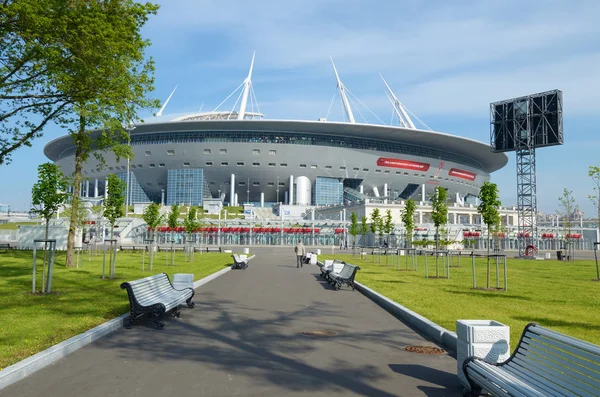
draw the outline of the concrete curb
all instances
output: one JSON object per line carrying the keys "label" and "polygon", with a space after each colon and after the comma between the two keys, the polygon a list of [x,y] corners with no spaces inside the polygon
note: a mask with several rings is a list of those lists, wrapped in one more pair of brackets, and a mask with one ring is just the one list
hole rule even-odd
{"label": "concrete curb", "polygon": [[[123,320],[130,314],[127,313],[120,316],[64,341],[12,365],[0,370],[0,390],[42,369],[47,366],[102,337],[111,333],[123,327]],[[195,289],[224,274],[232,269],[228,267],[218,271],[193,283]]]}
{"label": "concrete curb", "polygon": [[[438,344],[448,351],[456,353],[457,349],[457,334],[446,329],[413,311],[395,302],[383,295],[355,281],[355,287],[358,291],[388,312],[411,327],[418,330],[433,340]],[[320,267],[324,266],[322,262],[317,262]]]}
{"label": "concrete curb", "polygon": [[381,294],[355,281],[355,286],[357,290],[387,311],[408,325],[420,331],[432,339],[437,343],[447,350],[455,353],[457,349],[457,334],[446,329],[413,311],[393,301]]}

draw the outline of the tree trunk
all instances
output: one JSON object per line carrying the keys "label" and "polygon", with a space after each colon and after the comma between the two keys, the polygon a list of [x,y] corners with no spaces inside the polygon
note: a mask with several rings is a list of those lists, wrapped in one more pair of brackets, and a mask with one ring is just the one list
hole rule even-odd
{"label": "tree trunk", "polygon": [[[111,252],[109,257],[110,259],[110,279],[114,279],[115,273],[115,258],[112,257],[117,254],[115,253],[116,242],[117,241],[113,241],[114,237],[114,224],[111,224],[111,232],[110,236],[111,244]],[[113,243],[115,247],[112,246]]]}
{"label": "tree trunk", "polygon": [[487,239],[487,287],[489,290],[490,286],[491,271],[490,268],[490,256],[489,258],[490,252],[490,225],[488,225],[487,230],[488,228]]}
{"label": "tree trunk", "polygon": [[438,258],[438,252],[437,252],[439,248],[439,227],[436,227],[435,240],[435,249],[436,267],[436,277],[439,277]]}
{"label": "tree trunk", "polygon": [[80,115],[79,126],[79,130],[75,139],[76,148],[75,159],[75,169],[73,189],[74,190],[71,207],[71,214],[70,221],[67,244],[66,267],[69,268],[74,266],[74,247],[75,233],[79,222],[78,217],[78,212],[80,196],[80,189],[82,178],[82,171],[85,148],[82,146],[86,143],[84,141],[85,127],[85,118]]}

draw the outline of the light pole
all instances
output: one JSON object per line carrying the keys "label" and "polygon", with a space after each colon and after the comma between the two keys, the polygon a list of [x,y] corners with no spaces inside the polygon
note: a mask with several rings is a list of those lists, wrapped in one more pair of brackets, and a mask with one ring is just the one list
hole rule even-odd
{"label": "light pole", "polygon": [[277,203],[279,203],[279,175],[277,178],[276,195],[277,196],[276,199]]}

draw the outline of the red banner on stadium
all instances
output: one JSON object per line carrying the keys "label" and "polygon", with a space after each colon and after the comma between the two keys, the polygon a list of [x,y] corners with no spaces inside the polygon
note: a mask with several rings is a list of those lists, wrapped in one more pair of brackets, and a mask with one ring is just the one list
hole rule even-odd
{"label": "red banner on stadium", "polygon": [[453,176],[454,177],[472,181],[474,181],[477,175],[477,174],[455,168],[451,168],[448,173],[449,176]]}
{"label": "red banner on stadium", "polygon": [[426,163],[417,162],[406,160],[390,158],[380,158],[376,161],[378,166],[398,168],[414,170],[419,171],[426,171],[430,168],[430,164]]}

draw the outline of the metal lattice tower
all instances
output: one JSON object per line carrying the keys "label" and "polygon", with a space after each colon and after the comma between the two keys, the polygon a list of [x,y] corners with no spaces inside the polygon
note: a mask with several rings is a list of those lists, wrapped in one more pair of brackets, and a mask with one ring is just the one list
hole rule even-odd
{"label": "metal lattice tower", "polygon": [[517,241],[518,239],[519,257],[525,257],[527,246],[536,244],[538,235],[536,218],[537,214],[536,173],[536,168],[535,147],[531,147],[526,149],[520,149],[516,151],[517,189],[518,230]]}

